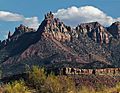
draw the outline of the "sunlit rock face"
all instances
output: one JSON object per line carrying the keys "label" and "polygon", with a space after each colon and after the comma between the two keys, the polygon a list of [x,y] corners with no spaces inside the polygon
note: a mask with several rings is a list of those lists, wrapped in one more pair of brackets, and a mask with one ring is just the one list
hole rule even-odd
{"label": "sunlit rock face", "polygon": [[101,44],[105,43],[108,44],[109,42],[109,40],[111,36],[109,32],[108,32],[106,28],[97,22],[93,22],[89,23],[85,23],[81,24],[76,27],[76,31],[80,34],[83,34],[85,37],[87,35],[96,42]]}
{"label": "sunlit rock face", "polygon": [[46,23],[44,29],[44,33],[43,34],[48,37],[49,36],[51,36],[59,41],[63,42],[68,41],[70,41],[71,37],[69,33],[70,31],[69,32],[67,28],[64,24],[64,23],[59,20],[59,18],[54,18],[54,14],[53,16],[52,12],[48,13],[47,12],[47,16],[46,14],[45,17],[44,22]]}
{"label": "sunlit rock face", "polygon": [[114,36],[112,37],[119,38],[120,36],[120,22],[117,22],[113,23],[109,28],[108,26],[108,31]]}

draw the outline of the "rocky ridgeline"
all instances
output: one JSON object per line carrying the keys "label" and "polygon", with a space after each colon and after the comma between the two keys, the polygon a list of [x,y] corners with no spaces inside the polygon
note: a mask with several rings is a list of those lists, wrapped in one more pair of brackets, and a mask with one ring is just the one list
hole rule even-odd
{"label": "rocky ridgeline", "polygon": [[108,26],[108,31],[114,36],[112,37],[119,38],[120,36],[120,22],[117,22],[113,23],[109,28]]}
{"label": "rocky ridgeline", "polygon": [[22,24],[20,24],[20,26],[15,28],[15,31],[13,35],[22,34],[28,32],[33,32],[37,31],[32,28],[27,27]]}
{"label": "rocky ridgeline", "polygon": [[[67,26],[62,22],[61,22],[59,18],[54,18],[54,16],[52,12],[46,14],[44,19],[40,26],[41,27],[39,27],[37,32],[39,32],[40,29],[40,32],[45,32],[41,34],[45,35],[44,36],[53,38],[61,42],[70,41],[75,38],[79,38],[81,35],[90,37],[92,40],[98,43],[100,43],[101,46],[104,43],[109,44],[111,41],[112,36],[114,38],[119,38],[120,36],[120,22],[116,22],[111,25],[111,26],[106,28],[106,27],[103,26],[97,22],[85,23],[79,24],[75,29],[71,29],[71,27]],[[20,26],[15,28],[15,31],[12,36],[10,32],[8,34],[8,38],[6,40],[2,41],[0,41],[0,45],[1,47],[6,45],[8,42],[12,41],[17,40],[17,38],[21,35],[25,33],[32,32],[36,32],[36,30],[32,29],[34,28],[29,28],[21,24]]]}
{"label": "rocky ridgeline", "polygon": [[7,36],[7,39],[2,41],[0,41],[0,48],[4,47],[5,46],[9,43],[18,39],[18,37],[25,33],[32,32],[33,32],[37,31],[32,28],[27,27],[22,24],[20,24],[20,26],[15,28],[15,31],[12,35],[10,31],[9,32]]}
{"label": "rocky ridgeline", "polygon": [[59,18],[54,18],[54,14],[53,16],[52,12],[49,13],[48,12],[46,16],[45,14],[45,19],[44,19],[46,22],[46,26],[44,28],[44,33],[43,34],[48,37],[52,37],[59,41],[63,42],[66,41],[70,41],[71,37],[69,33],[70,31],[69,32],[67,28],[64,24],[64,23],[59,20]]}
{"label": "rocky ridgeline", "polygon": [[103,26],[97,22],[85,23],[83,23],[79,25],[74,29],[71,29],[71,27],[67,26],[62,22],[61,22],[59,18],[54,18],[54,14],[53,16],[52,12],[49,13],[48,12],[46,16],[45,14],[45,18],[44,20],[46,24],[45,23],[44,30],[44,34],[45,36],[54,38],[58,40],[59,41],[65,42],[66,41],[73,41],[71,40],[75,38],[73,37],[78,38],[81,36],[80,34],[84,35],[82,36],[87,36],[91,38],[94,41],[100,44],[101,46],[103,43],[108,44],[110,43],[112,38],[119,38],[120,34],[120,22],[116,22],[111,25],[111,26],[106,28],[106,27]]}
{"label": "rocky ridgeline", "polygon": [[78,34],[80,33],[84,35],[84,36],[88,35],[88,37],[89,37],[96,42],[101,44],[105,43],[108,44],[109,43],[112,36],[107,30],[107,29],[97,22],[93,22],[89,23],[85,23],[81,24],[76,27],[76,32],[77,30]]}

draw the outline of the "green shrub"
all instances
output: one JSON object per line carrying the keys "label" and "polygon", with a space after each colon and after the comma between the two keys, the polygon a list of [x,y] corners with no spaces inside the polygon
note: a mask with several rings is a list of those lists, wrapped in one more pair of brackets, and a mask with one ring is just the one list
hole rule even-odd
{"label": "green shrub", "polygon": [[75,83],[72,77],[64,76],[62,76],[62,81],[60,77],[60,80],[61,81],[63,88],[63,93],[76,93],[77,91],[76,86],[75,88]]}
{"label": "green shrub", "polygon": [[77,93],[75,92],[76,88],[75,90],[75,85],[72,79],[72,78],[65,76],[56,76],[52,73],[48,75],[46,75],[46,73],[44,69],[45,68],[40,68],[36,66],[34,66],[30,72],[29,75],[29,83],[35,88],[37,92],[42,93]]}
{"label": "green shrub", "polygon": [[51,74],[47,76],[45,83],[45,92],[49,93],[47,92],[52,93],[63,93],[62,90],[62,84],[60,82],[59,77],[58,77],[53,74]]}
{"label": "green shrub", "polygon": [[40,69],[39,67],[35,66],[33,66],[31,71],[29,73],[29,83],[37,90],[35,91],[41,92],[41,91],[44,87],[45,82],[46,78],[46,74],[44,68],[42,68]]}
{"label": "green shrub", "polygon": [[4,92],[2,93],[33,93],[31,92],[30,91],[26,85],[25,85],[24,81],[20,80],[21,81],[15,81],[11,83],[6,84],[4,87]]}
{"label": "green shrub", "polygon": [[94,89],[89,89],[88,87],[84,86],[83,86],[79,89],[78,93],[96,93]]}
{"label": "green shrub", "polygon": [[75,85],[72,79],[72,78],[65,76],[56,76],[53,74],[52,74],[48,75],[48,76],[45,83],[45,90],[47,90],[47,92],[54,93],[77,93],[75,92],[76,90]]}

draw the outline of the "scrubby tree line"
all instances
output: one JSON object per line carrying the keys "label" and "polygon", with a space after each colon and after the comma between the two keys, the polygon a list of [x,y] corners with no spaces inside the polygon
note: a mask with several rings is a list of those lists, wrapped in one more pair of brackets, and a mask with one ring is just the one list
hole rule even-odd
{"label": "scrubby tree line", "polygon": [[0,88],[0,93],[114,93],[112,92],[116,93],[120,92],[120,84],[118,84],[113,88],[101,87],[103,88],[99,89],[99,91],[94,90],[96,89],[91,89],[88,87],[84,86],[80,87],[76,86],[76,85],[72,77],[70,76],[57,75],[57,76],[53,73],[47,74],[46,70],[44,68],[40,68],[36,66],[33,66],[32,69],[31,69],[28,71],[29,75],[28,74],[27,80],[22,80],[22,79],[15,81],[10,82],[6,84],[2,84]]}

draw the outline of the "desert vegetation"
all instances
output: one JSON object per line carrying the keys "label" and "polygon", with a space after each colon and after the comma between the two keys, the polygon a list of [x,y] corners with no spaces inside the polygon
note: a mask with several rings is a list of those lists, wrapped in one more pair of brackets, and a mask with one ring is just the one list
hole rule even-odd
{"label": "desert vegetation", "polygon": [[[48,74],[44,68],[40,68],[36,66],[33,66],[28,72],[29,74],[26,80],[22,79],[8,82],[9,83],[5,83],[1,84],[0,91],[0,93],[119,93],[120,91],[120,83],[115,83],[117,84],[112,87],[107,87],[107,86],[102,84],[102,83],[96,81],[95,84],[94,82],[96,88],[91,87],[86,85],[86,87],[83,83],[83,85],[77,85],[73,77],[71,76],[60,75],[56,75],[53,73],[52,72]],[[79,76],[82,77],[85,79],[88,76],[84,77],[86,76]],[[91,81],[92,83],[92,78],[96,76],[91,76]],[[82,80],[81,81],[82,83]]]}

